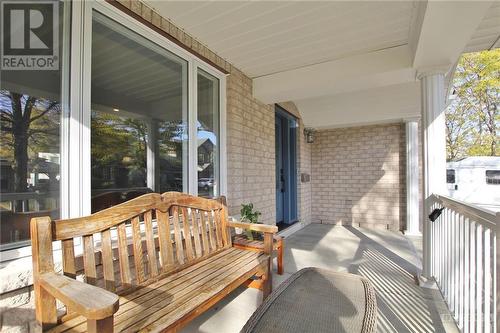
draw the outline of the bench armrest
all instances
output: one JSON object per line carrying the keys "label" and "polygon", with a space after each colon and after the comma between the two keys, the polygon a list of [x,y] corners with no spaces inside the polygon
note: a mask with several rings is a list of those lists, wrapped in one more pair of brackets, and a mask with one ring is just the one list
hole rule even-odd
{"label": "bench armrest", "polygon": [[85,317],[92,320],[100,320],[112,316],[119,309],[119,297],[112,293],[98,287],[72,279],[63,275],[51,272],[40,275],[39,282],[41,287],[54,297],[64,303],[68,308]]}
{"label": "bench armrest", "polygon": [[235,228],[237,227],[240,228],[259,232],[268,233],[274,234],[278,232],[278,230],[277,226],[269,225],[262,224],[250,223],[235,221],[229,221],[227,226]]}

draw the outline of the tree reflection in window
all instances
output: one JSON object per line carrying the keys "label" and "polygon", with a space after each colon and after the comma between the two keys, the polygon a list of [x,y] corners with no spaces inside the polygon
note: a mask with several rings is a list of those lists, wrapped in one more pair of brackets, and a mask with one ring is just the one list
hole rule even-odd
{"label": "tree reflection in window", "polygon": [[[1,145],[2,173],[7,173],[2,176],[2,192],[14,192],[43,191],[58,190],[59,182],[59,136],[61,109],[59,101],[57,102],[4,90],[0,90]],[[34,182],[36,177],[40,182]],[[10,165],[10,169],[4,165]],[[43,177],[39,178],[41,173]]]}
{"label": "tree reflection in window", "polygon": [[59,218],[60,147],[60,132],[61,106],[59,102],[8,90],[0,90],[0,191],[2,195],[0,206],[1,237],[0,242],[1,249],[20,246],[21,242],[29,239],[29,222],[32,217],[49,215],[53,218]]}

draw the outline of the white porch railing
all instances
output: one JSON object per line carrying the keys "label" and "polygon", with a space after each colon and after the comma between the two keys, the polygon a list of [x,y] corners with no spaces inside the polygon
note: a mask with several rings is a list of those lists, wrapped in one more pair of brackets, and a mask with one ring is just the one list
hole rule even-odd
{"label": "white porch railing", "polygon": [[500,303],[499,288],[499,269],[498,236],[500,225],[499,221],[500,213],[495,213],[443,196],[431,195],[428,215],[435,209],[443,208],[441,215],[433,222],[426,221],[430,226],[430,239],[427,244],[430,248],[430,273],[434,277],[441,292],[461,332],[498,332]]}

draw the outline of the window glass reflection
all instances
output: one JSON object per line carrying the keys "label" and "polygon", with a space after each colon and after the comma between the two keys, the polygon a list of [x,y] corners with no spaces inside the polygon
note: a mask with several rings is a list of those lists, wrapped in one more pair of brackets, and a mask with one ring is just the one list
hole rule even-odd
{"label": "window glass reflection", "polygon": [[197,82],[198,80],[197,92],[198,102],[197,100],[198,114],[197,134],[198,174],[198,195],[205,197],[213,197],[219,195],[219,99],[219,80],[213,76],[198,68]]}
{"label": "window glass reflection", "polygon": [[95,12],[93,22],[92,57],[92,108],[91,131],[92,187],[92,212],[97,211],[117,204],[148,192],[182,191],[186,188],[187,174],[187,62],[168,51],[117,23]]}
{"label": "window glass reflection", "polygon": [[58,70],[2,70],[0,82],[0,250],[7,250],[29,245],[30,241],[30,221],[33,217],[50,216],[54,219],[60,218],[60,209],[61,119],[63,112],[63,77],[62,62],[70,55],[66,53],[64,33],[69,27],[69,16],[65,15],[65,8],[69,3],[59,2],[59,49],[60,61]]}

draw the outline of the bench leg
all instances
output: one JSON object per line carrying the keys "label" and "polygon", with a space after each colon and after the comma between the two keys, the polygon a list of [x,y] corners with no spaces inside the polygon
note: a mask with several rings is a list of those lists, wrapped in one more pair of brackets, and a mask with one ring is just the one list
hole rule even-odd
{"label": "bench leg", "polygon": [[284,270],[283,263],[283,247],[282,240],[280,240],[278,245],[277,252],[277,272],[279,275],[283,275]]}
{"label": "bench leg", "polygon": [[41,287],[39,283],[35,283],[34,286],[37,324],[39,325],[41,331],[47,330],[53,327],[57,324],[57,318],[56,299]]}
{"label": "bench leg", "polygon": [[272,290],[272,262],[270,257],[268,260],[267,266],[267,270],[263,276],[262,275],[263,282],[262,280],[263,286],[263,299],[265,299],[271,294]]}
{"label": "bench leg", "polygon": [[100,320],[87,320],[87,327],[88,333],[104,333],[113,332],[113,316]]}

